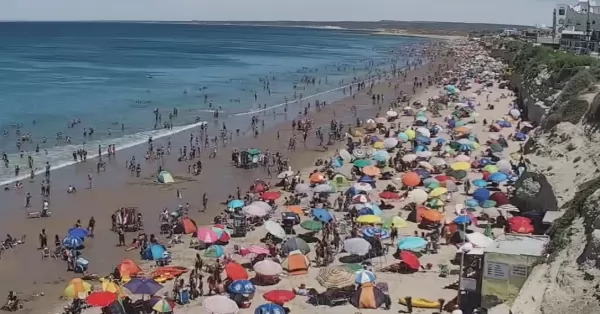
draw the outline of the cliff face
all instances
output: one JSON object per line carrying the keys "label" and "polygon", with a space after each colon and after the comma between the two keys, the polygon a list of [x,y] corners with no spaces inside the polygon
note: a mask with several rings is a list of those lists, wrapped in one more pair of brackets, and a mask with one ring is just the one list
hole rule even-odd
{"label": "cliff face", "polygon": [[598,130],[600,119],[600,61],[592,58],[553,51],[547,48],[512,42],[503,51],[504,56],[514,68],[512,83],[517,86],[522,106],[527,117],[539,125],[524,147],[525,158],[529,160],[531,170],[545,177],[554,190],[557,205],[565,214],[554,223],[550,231],[551,241],[547,248],[547,259],[535,268],[512,308],[513,314],[556,313],[600,313],[600,134]]}

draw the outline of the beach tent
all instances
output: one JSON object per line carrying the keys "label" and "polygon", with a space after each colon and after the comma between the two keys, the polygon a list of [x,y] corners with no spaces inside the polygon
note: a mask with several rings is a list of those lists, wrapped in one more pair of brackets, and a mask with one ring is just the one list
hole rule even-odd
{"label": "beach tent", "polygon": [[417,206],[416,208],[411,211],[408,215],[406,220],[412,222],[416,223],[420,223],[421,222],[423,213],[429,210],[427,207],[421,206]]}
{"label": "beach tent", "polygon": [[289,253],[288,257],[281,263],[282,268],[288,272],[291,276],[299,275],[308,274],[308,269],[310,265],[309,259],[300,251],[296,250]]}
{"label": "beach tent", "polygon": [[144,252],[143,250],[142,256],[144,260],[158,260],[163,258],[166,251],[165,247],[159,244],[151,244]]}
{"label": "beach tent", "polygon": [[195,221],[192,221],[194,220],[187,218],[186,218],[179,220],[179,221],[174,230],[174,233],[179,234],[189,234],[193,233],[197,231],[197,227]]}
{"label": "beach tent", "polygon": [[142,272],[142,270],[135,262],[130,259],[124,259],[115,269],[115,277],[134,277],[138,275],[138,274]]}
{"label": "beach tent", "polygon": [[304,254],[308,254],[310,252],[310,248],[306,242],[302,239],[297,237],[293,237],[288,239],[283,243],[282,248],[281,250],[283,254],[290,254],[294,251],[298,251]]}
{"label": "beach tent", "polygon": [[350,299],[350,303],[356,307],[360,309],[377,309],[385,303],[386,297],[385,293],[378,288],[371,282],[362,284],[360,288],[356,291]]}
{"label": "beach tent", "polygon": [[350,184],[347,178],[343,175],[339,173],[335,175],[334,176],[330,182],[331,185],[336,187],[338,189],[344,187],[350,187]]}
{"label": "beach tent", "polygon": [[157,179],[159,183],[174,183],[174,180],[172,176],[169,172],[165,171],[161,171],[157,176]]}

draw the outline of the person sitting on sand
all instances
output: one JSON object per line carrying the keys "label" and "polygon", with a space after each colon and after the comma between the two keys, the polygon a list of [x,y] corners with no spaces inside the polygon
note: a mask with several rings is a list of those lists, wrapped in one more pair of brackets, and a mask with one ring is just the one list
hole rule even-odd
{"label": "person sitting on sand", "polygon": [[297,295],[304,296],[308,295],[308,290],[305,284],[303,283],[297,288],[298,289],[294,288],[291,290]]}
{"label": "person sitting on sand", "polygon": [[70,194],[74,193],[76,192],[76,188],[74,186],[70,185],[69,185],[67,189],[67,193]]}

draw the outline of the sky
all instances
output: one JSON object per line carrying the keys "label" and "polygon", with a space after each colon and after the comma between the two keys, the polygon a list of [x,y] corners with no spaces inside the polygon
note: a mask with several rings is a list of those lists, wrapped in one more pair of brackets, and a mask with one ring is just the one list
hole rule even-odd
{"label": "sky", "polygon": [[307,21],[372,21],[383,20],[477,22],[503,24],[533,25],[540,24],[551,25],[552,11],[560,0],[367,0],[198,0],[0,0],[0,20],[52,21],[61,20],[140,20],[167,21],[185,21],[190,20],[213,21],[225,20],[246,21],[298,20]]}

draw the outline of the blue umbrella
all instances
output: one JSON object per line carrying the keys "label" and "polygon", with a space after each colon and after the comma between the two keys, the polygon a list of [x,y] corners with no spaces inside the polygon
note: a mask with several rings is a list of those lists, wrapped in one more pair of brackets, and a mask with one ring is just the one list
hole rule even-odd
{"label": "blue umbrella", "polygon": [[431,177],[430,173],[427,170],[420,168],[416,169],[413,171],[418,174],[422,179],[425,179]]}
{"label": "blue umbrella", "polygon": [[68,230],[68,235],[72,237],[76,237],[82,239],[83,241],[88,234],[88,230],[80,227],[75,227]]}
{"label": "blue umbrella", "polygon": [[255,286],[248,280],[234,280],[228,287],[228,291],[231,293],[236,294],[240,294],[249,295],[255,292]]}
{"label": "blue umbrella", "polygon": [[386,239],[390,238],[390,232],[387,230],[382,229],[377,227],[370,227],[363,229],[363,235],[366,237],[378,237],[382,239]]}
{"label": "blue umbrella", "polygon": [[485,188],[478,188],[473,194],[473,198],[479,202],[482,202],[488,200],[490,197],[490,191]]}
{"label": "blue umbrella", "polygon": [[151,258],[153,260],[159,260],[163,258],[166,251],[165,247],[159,244],[152,244],[147,249],[149,253],[147,257]]}
{"label": "blue umbrella", "polygon": [[380,207],[377,204],[373,203],[368,203],[364,205],[368,208],[371,209],[373,215],[381,216],[382,215],[382,211]]}
{"label": "blue umbrella", "polygon": [[76,249],[82,246],[83,246],[83,241],[81,238],[72,236],[68,236],[63,239],[62,244],[65,248],[74,249]]}
{"label": "blue umbrella", "polygon": [[412,236],[414,237],[407,237],[400,240],[397,244],[398,249],[402,250],[419,251],[424,248],[425,248],[427,244],[426,240],[420,237],[416,237]]}
{"label": "blue umbrella", "polygon": [[286,312],[284,308],[279,305],[271,303],[267,303],[259,306],[256,308],[254,314],[286,314]]}
{"label": "blue umbrella", "polygon": [[380,138],[378,136],[374,136],[374,135],[370,137],[371,142],[375,143],[376,142],[380,141]]}
{"label": "blue umbrella", "polygon": [[486,180],[481,179],[477,179],[472,182],[474,186],[481,188],[486,187],[488,183],[488,182],[484,181]]}
{"label": "blue umbrella", "polygon": [[317,218],[321,221],[325,223],[330,222],[333,218],[330,212],[329,213],[326,209],[318,208],[317,208],[312,210],[312,215]]}
{"label": "blue umbrella", "polygon": [[364,207],[358,211],[358,216],[369,215],[373,215],[374,213],[372,209],[367,207]]}
{"label": "blue umbrella", "polygon": [[466,215],[462,215],[457,217],[453,220],[454,223],[459,224],[466,224],[471,222],[471,217],[470,217]]}
{"label": "blue umbrella", "polygon": [[244,207],[245,204],[244,201],[237,199],[235,200],[233,200],[228,203],[228,207],[231,208],[237,208]]}
{"label": "blue umbrella", "polygon": [[490,181],[498,183],[501,182],[505,181],[509,178],[508,177],[505,173],[500,172],[496,172],[496,173],[491,174],[488,179]]}
{"label": "blue umbrella", "polygon": [[470,145],[462,144],[460,145],[458,150],[462,152],[472,151],[473,149],[474,148]]}
{"label": "blue umbrella", "polygon": [[134,294],[149,295],[153,295],[163,288],[163,286],[155,281],[154,279],[150,278],[133,278],[123,286]]}
{"label": "blue umbrella", "polygon": [[481,158],[479,161],[479,166],[482,168],[489,164],[491,164],[491,160],[488,158]]}
{"label": "blue umbrella", "polygon": [[446,140],[442,138],[437,138],[435,141],[438,143],[442,144],[446,142]]}
{"label": "blue umbrella", "polygon": [[404,133],[400,133],[399,132],[398,137],[402,142],[407,142],[409,139],[408,135]]}
{"label": "blue umbrella", "polygon": [[414,140],[420,144],[426,145],[430,145],[431,143],[431,139],[424,136],[419,136]]}
{"label": "blue umbrella", "polygon": [[367,183],[375,183],[376,181],[372,176],[364,175],[358,180],[358,182]]}

